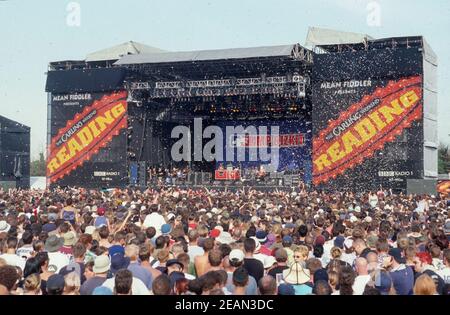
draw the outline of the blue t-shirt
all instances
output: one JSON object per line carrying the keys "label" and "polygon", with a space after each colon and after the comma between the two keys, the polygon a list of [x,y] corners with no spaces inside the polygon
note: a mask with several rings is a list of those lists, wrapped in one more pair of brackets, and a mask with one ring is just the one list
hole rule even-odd
{"label": "blue t-shirt", "polygon": [[392,271],[390,273],[393,283],[393,285],[396,291],[397,295],[413,295],[414,279],[414,274],[412,268],[408,266],[404,265],[400,265],[399,267]]}
{"label": "blue t-shirt", "polygon": [[312,293],[312,287],[310,285],[306,284],[302,284],[300,285],[293,285],[295,291],[295,295],[307,295]]}
{"label": "blue t-shirt", "polygon": [[94,224],[96,228],[99,228],[104,225],[105,226],[107,226],[107,221],[106,217],[102,216],[100,216],[96,218]]}

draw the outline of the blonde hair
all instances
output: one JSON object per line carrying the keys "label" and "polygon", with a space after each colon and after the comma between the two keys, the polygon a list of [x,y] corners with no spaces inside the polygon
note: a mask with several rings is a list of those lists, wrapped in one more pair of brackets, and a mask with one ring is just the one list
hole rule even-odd
{"label": "blonde hair", "polygon": [[301,256],[306,260],[308,257],[309,253],[309,249],[308,247],[304,245],[302,245],[298,246],[295,250],[294,253],[300,253]]}
{"label": "blonde hair", "polygon": [[271,231],[272,229],[272,233],[276,235],[280,235],[282,230],[282,225],[278,223],[277,223],[273,225]]}
{"label": "blonde hair", "polygon": [[414,288],[414,295],[433,295],[437,294],[436,286],[434,281],[433,280],[430,276],[426,274],[422,274],[422,275],[418,277],[415,283]]}
{"label": "blonde hair", "polygon": [[75,272],[71,272],[64,277],[65,283],[64,291],[64,295],[79,295],[80,286],[81,286],[80,280],[80,276]]}
{"label": "blonde hair", "polygon": [[40,292],[41,281],[40,276],[40,275],[35,273],[30,275],[26,278],[25,279],[23,285],[24,293],[33,293],[35,294]]}
{"label": "blonde hair", "polygon": [[125,255],[130,258],[134,260],[137,260],[139,257],[139,248],[138,246],[134,244],[130,244],[125,247]]}
{"label": "blonde hair", "polygon": [[332,259],[339,259],[342,255],[342,250],[338,247],[333,247],[330,252],[332,257]]}
{"label": "blonde hair", "polygon": [[6,266],[7,265],[6,261],[2,258],[0,258],[0,267]]}
{"label": "blonde hair", "polygon": [[328,274],[329,284],[335,289],[339,282],[339,274],[337,272],[333,271],[329,271]]}

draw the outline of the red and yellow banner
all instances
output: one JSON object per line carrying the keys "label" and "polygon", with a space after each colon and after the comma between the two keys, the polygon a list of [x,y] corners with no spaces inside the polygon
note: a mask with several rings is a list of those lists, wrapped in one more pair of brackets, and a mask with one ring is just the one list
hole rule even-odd
{"label": "red and yellow banner", "polygon": [[120,130],[127,127],[127,101],[126,103],[127,92],[124,91],[103,96],[100,101],[95,101],[92,105],[86,106],[82,112],[75,115],[73,119],[67,122],[66,126],[58,131],[58,134],[52,138],[50,149],[50,155],[47,161],[47,179],[52,183],[62,178],[80,166],[88,160],[102,148],[111,142],[112,138],[120,133]]}
{"label": "red and yellow banner", "polygon": [[373,156],[374,152],[382,149],[386,143],[391,142],[402,133],[404,129],[410,127],[413,121],[422,119],[422,81],[420,76],[389,83],[385,88],[379,88],[371,95],[365,96],[362,101],[351,106],[336,119],[329,122],[328,127],[320,132],[313,142],[313,181],[315,185],[325,182],[362,163],[366,159]]}

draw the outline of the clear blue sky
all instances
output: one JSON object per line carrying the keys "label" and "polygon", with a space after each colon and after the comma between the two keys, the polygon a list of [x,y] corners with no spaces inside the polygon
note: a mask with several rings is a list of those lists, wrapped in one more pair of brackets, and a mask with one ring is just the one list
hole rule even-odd
{"label": "clear blue sky", "polygon": [[368,34],[376,38],[412,35],[424,35],[439,57],[439,133],[441,141],[450,143],[450,41],[448,34],[450,27],[450,0],[377,0],[381,5],[381,27],[374,27],[367,24],[367,5],[371,0],[159,0],[138,0],[128,1],[106,0],[77,0],[81,8],[81,27],[69,27],[66,22],[67,13],[66,7],[70,0],[2,0],[0,6],[0,114],[32,127],[32,157],[36,156],[46,145],[46,110],[47,96],[44,90],[48,62],[58,60],[83,59],[88,53],[131,40],[172,51],[240,47],[298,43],[304,43],[308,27],[315,26]]}

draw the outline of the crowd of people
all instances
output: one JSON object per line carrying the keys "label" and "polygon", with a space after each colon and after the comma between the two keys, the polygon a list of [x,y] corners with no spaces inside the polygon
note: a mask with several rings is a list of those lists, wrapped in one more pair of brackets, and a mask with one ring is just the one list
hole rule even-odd
{"label": "crowd of people", "polygon": [[448,215],[449,203],[447,196],[400,195],[384,190],[362,194],[348,193],[329,193],[303,190],[262,192],[249,188],[233,191],[218,191],[205,188],[193,190],[174,187],[142,190],[133,189],[89,190],[81,188],[63,188],[45,191],[12,189],[0,191],[0,295],[448,295],[450,284],[450,220]]}

